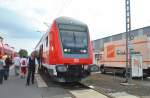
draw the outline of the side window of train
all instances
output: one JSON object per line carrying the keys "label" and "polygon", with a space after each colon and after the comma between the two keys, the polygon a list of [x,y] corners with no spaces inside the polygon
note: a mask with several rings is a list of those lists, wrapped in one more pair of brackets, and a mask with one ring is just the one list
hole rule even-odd
{"label": "side window of train", "polygon": [[46,38],[46,47],[48,47],[48,35]]}

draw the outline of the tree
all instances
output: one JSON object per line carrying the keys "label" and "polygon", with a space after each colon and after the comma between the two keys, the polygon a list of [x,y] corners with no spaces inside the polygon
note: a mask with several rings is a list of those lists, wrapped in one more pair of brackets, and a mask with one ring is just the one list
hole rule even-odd
{"label": "tree", "polygon": [[23,49],[22,48],[19,52],[20,57],[27,57],[28,55],[28,54],[27,50]]}

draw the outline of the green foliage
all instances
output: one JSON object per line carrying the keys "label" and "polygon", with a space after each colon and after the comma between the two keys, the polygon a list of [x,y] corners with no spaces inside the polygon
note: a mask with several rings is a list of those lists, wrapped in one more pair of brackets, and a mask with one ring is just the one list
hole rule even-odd
{"label": "green foliage", "polygon": [[28,54],[27,50],[23,49],[22,48],[19,52],[20,57],[27,57],[28,55]]}

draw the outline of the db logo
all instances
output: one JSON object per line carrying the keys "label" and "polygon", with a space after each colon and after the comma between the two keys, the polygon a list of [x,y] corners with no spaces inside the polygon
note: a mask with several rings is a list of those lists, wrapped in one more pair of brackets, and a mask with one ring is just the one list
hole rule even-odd
{"label": "db logo", "polygon": [[79,61],[79,59],[74,59],[74,62],[78,63]]}

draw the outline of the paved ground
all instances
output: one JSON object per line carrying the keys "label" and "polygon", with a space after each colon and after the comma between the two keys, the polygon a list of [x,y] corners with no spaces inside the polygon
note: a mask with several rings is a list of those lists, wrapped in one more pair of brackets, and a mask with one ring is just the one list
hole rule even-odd
{"label": "paved ground", "polygon": [[[103,92],[103,93],[114,97],[115,98],[150,98],[150,79],[142,81],[140,80],[133,80],[133,83],[137,85],[133,86],[125,86],[119,84],[125,79],[118,77],[113,77],[112,75],[108,75],[96,74],[89,77],[81,82],[97,90],[98,92],[94,91],[90,89],[72,89],[64,88],[58,84],[57,83],[49,82],[49,85],[45,84],[41,77],[38,75],[36,75],[36,83],[33,85],[27,86],[25,85],[26,81],[26,79],[23,79],[19,77],[14,76],[14,68],[12,67],[10,72],[10,76],[9,80],[5,81],[4,81],[3,85],[0,85],[0,98],[74,98],[73,95],[77,97],[75,98],[96,98],[97,95],[97,98],[107,98],[106,96],[99,93],[97,93],[99,92]],[[72,96],[71,94],[72,92]]]}
{"label": "paved ground", "polygon": [[97,91],[91,89],[87,89],[85,90],[75,90],[69,91],[77,98],[110,98],[102,94],[97,92]]}
{"label": "paved ground", "polygon": [[30,87],[25,86],[25,79],[21,79],[18,77],[11,76],[9,80],[8,81],[4,81],[4,84],[0,86],[0,98],[41,98],[41,90],[36,87],[36,84],[29,86]]}
{"label": "paved ground", "polygon": [[[2,86],[1,84],[0,87],[0,98],[109,98],[104,95],[93,90],[89,89],[81,89],[77,87],[78,88],[70,87],[69,85],[69,88],[65,86],[64,87],[56,83],[57,82],[48,81],[49,79],[48,75],[46,78],[47,82],[46,84],[42,77],[38,74],[35,75],[36,80],[35,84],[28,86],[24,85],[26,84],[26,78],[24,78],[16,77],[14,74],[14,69],[15,68],[11,67],[10,74],[10,76],[8,80],[3,82]],[[48,86],[47,84],[48,82]],[[72,89],[69,89],[70,88]]]}
{"label": "paved ground", "polygon": [[[43,84],[38,83],[41,86],[39,87],[38,87],[37,82],[33,85],[27,86],[25,85],[26,81],[26,79],[22,79],[19,77],[14,76],[14,72],[13,67],[10,72],[10,76],[9,80],[5,81],[4,81],[3,85],[0,85],[0,98],[72,98],[70,94],[69,94],[65,91],[63,91],[65,90],[58,87],[42,87]],[[39,80],[39,77],[38,78]]]}
{"label": "paved ground", "polygon": [[[63,90],[69,92],[72,96],[72,98],[109,98],[108,96],[104,95],[103,94],[91,89],[88,87],[80,83],[62,83],[54,82],[50,79],[48,74],[42,74],[41,72],[41,75],[44,80],[47,84],[47,86],[51,87],[55,87],[63,89],[65,89]],[[45,85],[44,83],[43,86]],[[61,96],[60,98],[62,98]]]}
{"label": "paved ground", "polygon": [[[139,79],[136,79],[132,80],[132,84],[136,84],[134,85],[126,86],[119,84],[122,83],[124,80],[125,82],[125,79],[121,77],[116,76],[115,78],[113,75],[106,75],[98,73],[99,74],[95,74],[83,80],[82,83],[84,83],[86,85],[90,86],[98,91],[103,92],[105,94],[110,95],[114,97],[119,98],[118,96],[123,96],[121,97],[130,95],[133,96],[131,95],[136,96],[138,96],[138,98],[150,98],[150,80],[148,79],[143,80],[143,81]],[[134,98],[136,97],[132,97],[130,98]],[[126,98],[128,98],[127,96]]]}

